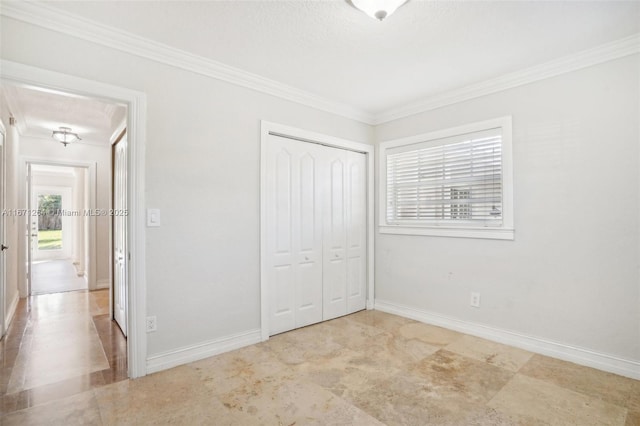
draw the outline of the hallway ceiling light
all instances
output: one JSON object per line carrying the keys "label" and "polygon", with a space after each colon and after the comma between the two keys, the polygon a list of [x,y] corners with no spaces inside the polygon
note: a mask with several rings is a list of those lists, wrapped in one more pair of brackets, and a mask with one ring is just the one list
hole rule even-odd
{"label": "hallway ceiling light", "polygon": [[358,9],[362,11],[371,17],[381,21],[383,20],[392,14],[401,6],[409,0],[351,0],[351,3]]}
{"label": "hallway ceiling light", "polygon": [[65,147],[70,143],[81,140],[77,133],[71,132],[71,128],[65,127],[59,127],[59,130],[53,130],[52,137],[63,144]]}

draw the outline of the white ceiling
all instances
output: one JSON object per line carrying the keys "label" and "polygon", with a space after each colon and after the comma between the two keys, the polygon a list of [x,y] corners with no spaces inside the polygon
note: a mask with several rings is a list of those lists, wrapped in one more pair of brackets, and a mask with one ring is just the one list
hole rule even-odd
{"label": "white ceiling", "polygon": [[379,23],[353,8],[347,0],[237,1],[154,1],[50,2],[49,6],[256,74],[374,114],[378,114],[432,96],[575,53],[640,32],[640,1],[429,1],[411,0],[385,21]]}
{"label": "white ceiling", "polygon": [[[109,26],[298,88],[337,103],[348,105],[373,117],[421,100],[428,100],[444,93],[570,55],[613,41],[640,33],[640,1],[431,1],[411,0],[383,22],[375,21],[352,7],[348,0],[179,1],[48,1],[46,6],[83,20]],[[61,126],[71,127],[87,143],[106,144],[127,113],[125,107],[94,100],[5,85],[3,91],[23,135],[49,138],[53,130]]]}
{"label": "white ceiling", "polygon": [[82,138],[82,143],[109,145],[113,134],[126,117],[126,107],[93,99],[78,97],[8,85],[3,85],[2,91],[10,109],[17,121],[17,125],[21,135],[42,138],[51,138],[52,132],[62,126],[69,127]]}

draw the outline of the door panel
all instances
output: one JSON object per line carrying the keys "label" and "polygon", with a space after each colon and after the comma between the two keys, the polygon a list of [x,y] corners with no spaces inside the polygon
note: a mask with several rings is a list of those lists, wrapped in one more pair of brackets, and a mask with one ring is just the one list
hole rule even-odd
{"label": "door panel", "polygon": [[291,156],[286,149],[281,149],[276,156],[276,180],[275,185],[276,203],[275,207],[276,223],[276,238],[277,244],[275,253],[289,256],[291,255],[292,245],[291,237],[292,227],[291,196],[292,189],[291,184]]}
{"label": "door panel", "polygon": [[332,319],[347,313],[347,280],[346,257],[346,213],[347,191],[345,175],[346,167],[346,151],[333,148],[324,148],[327,158],[326,165],[328,185],[325,196],[325,207],[324,212],[325,218],[324,251],[324,287],[323,316],[324,320]]}
{"label": "door panel", "polygon": [[318,148],[311,144],[298,143],[281,137],[271,136],[267,154],[268,169],[274,172],[269,173],[266,184],[268,194],[267,207],[267,254],[269,271],[268,276],[271,291],[270,302],[270,334],[274,334],[322,321],[322,271],[321,267],[322,247],[322,228],[318,181]]}
{"label": "door panel", "polygon": [[366,197],[366,158],[363,153],[347,152],[348,184],[347,232],[347,242],[348,252],[347,256],[348,270],[348,290],[347,313],[352,313],[364,309],[366,305]]}
{"label": "door panel", "polygon": [[275,246],[270,250],[272,255],[271,276],[272,289],[271,300],[271,322],[274,332],[295,328],[294,305],[294,267],[292,259],[292,233],[293,229],[291,205],[292,183],[292,170],[291,155],[283,145],[274,151],[274,169],[275,173],[272,190],[275,197],[271,212],[271,216],[274,230],[273,239]]}
{"label": "door panel", "polygon": [[295,299],[295,327],[301,327],[322,321],[322,236],[321,205],[319,181],[318,177],[319,171],[318,165],[321,161],[320,150],[313,144],[289,141],[297,150],[298,156],[297,185],[294,199],[294,223],[296,239],[295,248],[297,255],[297,267]]}
{"label": "door panel", "polygon": [[317,159],[308,152],[302,156],[300,163],[300,186],[299,190],[300,196],[299,204],[300,224],[300,247],[301,253],[307,256],[312,254],[317,247],[318,232],[317,223],[320,219],[317,215],[317,209],[316,194],[318,190],[316,176],[316,168]]}
{"label": "door panel", "polygon": [[128,258],[127,235],[127,216],[118,213],[126,211],[127,207],[127,139],[125,134],[114,146],[113,165],[113,208],[114,212],[113,221],[113,260],[114,264],[113,279],[113,300],[114,318],[125,336],[127,335],[127,302]]}
{"label": "door panel", "polygon": [[274,266],[274,281],[275,287],[273,303],[274,308],[274,316],[283,322],[288,321],[289,317],[291,318],[291,324],[293,324],[293,311],[292,307],[294,302],[293,298],[294,294],[293,290],[294,290],[293,284],[294,280],[293,273],[293,268],[291,264],[279,265]]}

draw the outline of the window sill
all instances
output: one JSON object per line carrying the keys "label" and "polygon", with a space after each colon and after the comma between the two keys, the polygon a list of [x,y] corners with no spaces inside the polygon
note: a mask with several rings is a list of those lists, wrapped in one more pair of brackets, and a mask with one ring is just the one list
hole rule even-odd
{"label": "window sill", "polygon": [[412,226],[407,226],[401,225],[397,226],[381,225],[378,231],[383,234],[416,235],[445,237],[468,238],[509,240],[514,240],[515,229],[499,228],[468,228],[446,227]]}

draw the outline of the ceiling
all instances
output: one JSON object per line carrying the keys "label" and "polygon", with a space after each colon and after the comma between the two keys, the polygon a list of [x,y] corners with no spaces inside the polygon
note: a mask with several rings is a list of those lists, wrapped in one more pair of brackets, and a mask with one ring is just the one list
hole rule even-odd
{"label": "ceiling", "polygon": [[47,3],[50,7],[113,27],[307,91],[333,101],[349,105],[374,115],[452,90],[569,55],[640,32],[640,1],[429,1],[411,0],[383,22],[375,21],[356,9],[346,0],[237,1],[59,1]]}
{"label": "ceiling", "polygon": [[126,118],[126,107],[93,99],[25,88],[5,84],[2,88],[2,92],[13,115],[16,119],[19,132],[24,136],[43,138],[51,138],[52,132],[62,126],[69,127],[82,138],[82,143],[109,145],[113,134]]}
{"label": "ceiling", "polygon": [[[180,1],[48,1],[45,6],[89,23],[102,24],[279,82],[374,116],[460,88],[574,54],[602,44],[640,33],[640,1],[432,1],[410,0],[383,22],[375,21],[353,7],[348,0]],[[106,144],[126,115],[126,107],[95,100],[5,85],[3,91],[24,135],[50,138],[52,130],[62,126],[71,127],[87,143]]]}

